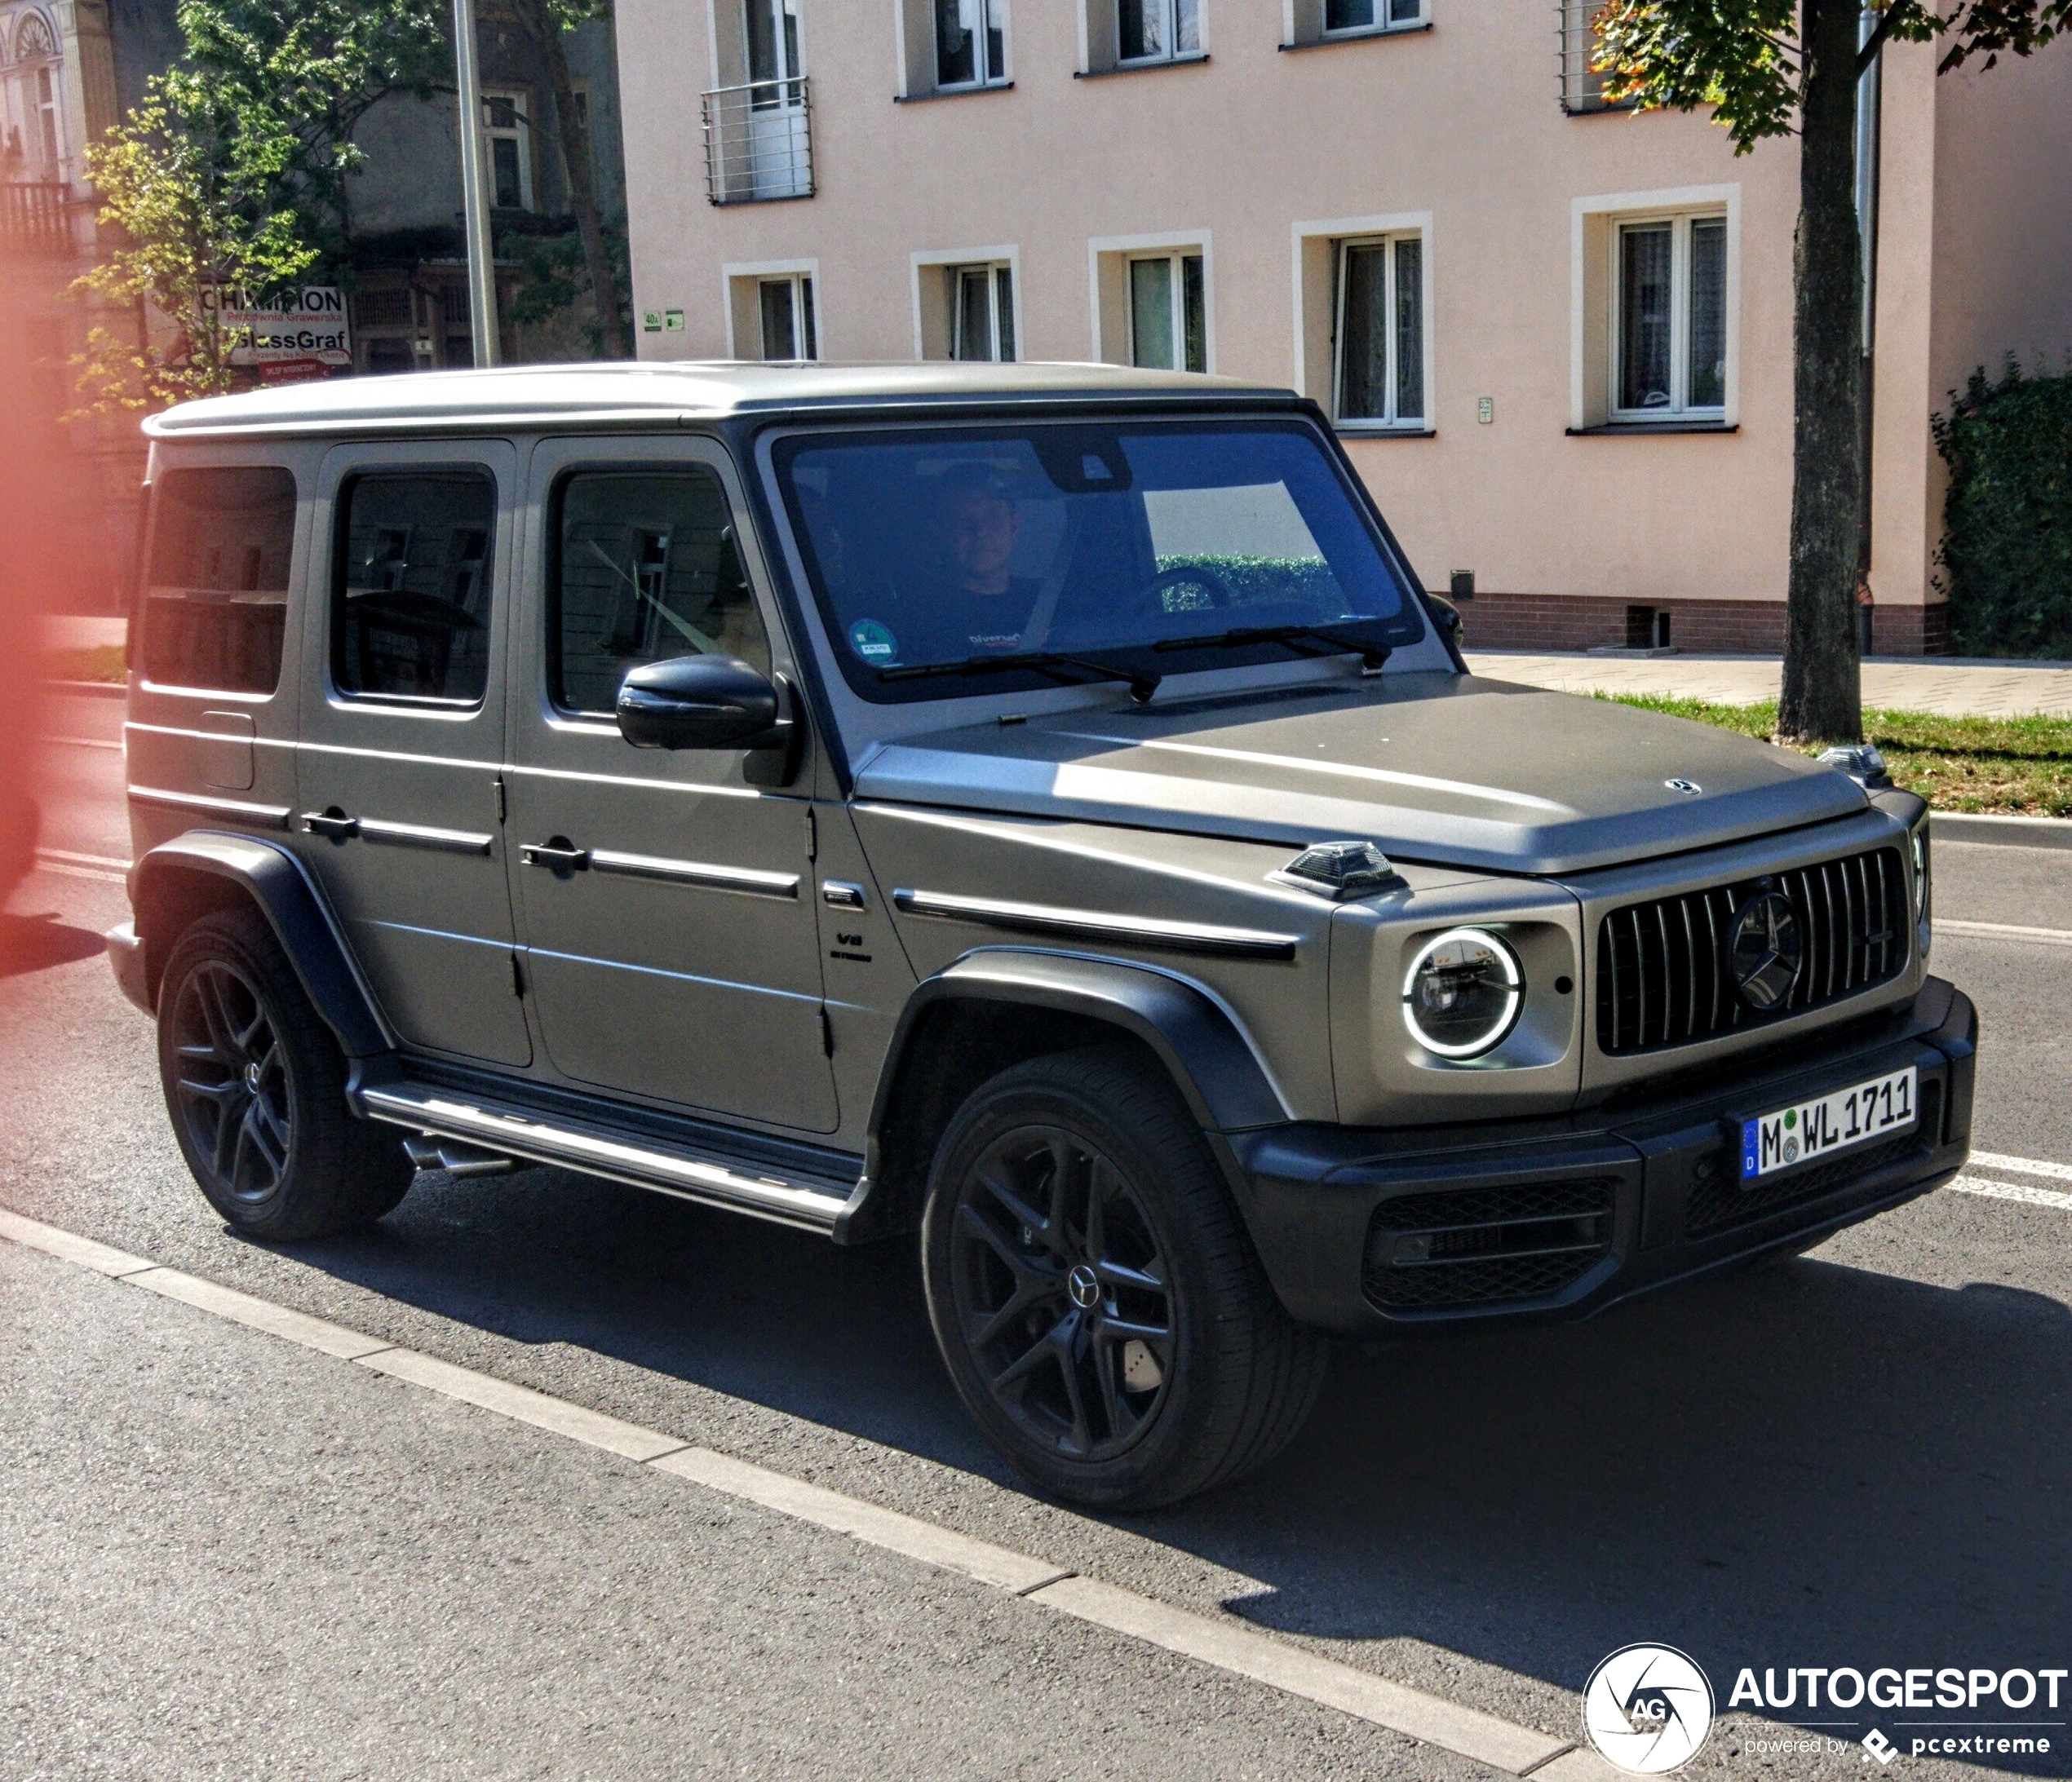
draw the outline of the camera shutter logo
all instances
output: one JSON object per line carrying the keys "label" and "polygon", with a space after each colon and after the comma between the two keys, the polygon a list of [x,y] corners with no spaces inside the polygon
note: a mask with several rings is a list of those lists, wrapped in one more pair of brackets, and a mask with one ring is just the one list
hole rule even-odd
{"label": "camera shutter logo", "polygon": [[1692,1659],[1674,1647],[1636,1643],[1620,1649],[1603,1660],[1592,1674],[1583,1691],[1582,1708],[1584,1731],[1592,1746],[1610,1763],[1634,1775],[1654,1775],[1669,1773],[1689,1762],[1704,1744],[1715,1714],[1715,1700],[1708,1678]]}

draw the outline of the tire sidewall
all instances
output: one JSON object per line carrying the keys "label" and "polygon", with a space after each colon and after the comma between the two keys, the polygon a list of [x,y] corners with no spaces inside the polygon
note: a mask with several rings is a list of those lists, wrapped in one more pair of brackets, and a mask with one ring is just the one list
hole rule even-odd
{"label": "tire sidewall", "polygon": [[[1084,1090],[1018,1066],[975,1092],[948,1125],[932,1165],[923,1218],[923,1270],[929,1314],[940,1349],[962,1400],[986,1435],[1032,1482],[1050,1494],[1093,1506],[1147,1503],[1187,1494],[1198,1451],[1212,1431],[1204,1425],[1218,1399],[1217,1298],[1194,1223],[1185,1217],[1172,1165],[1127,1119]],[[994,1143],[1015,1130],[1039,1125],[1060,1128],[1105,1152],[1136,1190],[1162,1253],[1171,1260],[1171,1289],[1176,1373],[1153,1425],[1124,1453],[1105,1461],[1075,1461],[1038,1445],[996,1400],[962,1330],[953,1280],[951,1246],[956,1211],[973,1165]]]}

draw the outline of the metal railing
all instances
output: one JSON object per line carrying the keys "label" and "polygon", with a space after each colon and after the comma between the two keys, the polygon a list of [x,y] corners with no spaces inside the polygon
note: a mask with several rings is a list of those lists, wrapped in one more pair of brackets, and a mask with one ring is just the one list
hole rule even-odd
{"label": "metal railing", "polygon": [[40,181],[0,184],[0,250],[29,257],[66,259],[74,252],[72,194],[64,182]]}
{"label": "metal railing", "polygon": [[1609,102],[1604,96],[1604,77],[1591,66],[1596,44],[1592,23],[1604,0],[1556,0],[1561,103],[1564,110],[1572,114],[1631,108],[1631,101]]}
{"label": "metal railing", "polygon": [[806,197],[813,194],[808,86],[807,77],[798,77],[713,90],[701,95],[709,201],[715,205]]}

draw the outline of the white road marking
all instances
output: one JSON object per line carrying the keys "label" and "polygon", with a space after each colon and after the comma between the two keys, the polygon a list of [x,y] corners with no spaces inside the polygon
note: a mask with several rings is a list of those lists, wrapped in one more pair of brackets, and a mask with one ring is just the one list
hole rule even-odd
{"label": "white road marking", "polygon": [[1561,1782],[1600,1782],[1616,1773],[1566,1741],[1322,1656],[1233,1621],[1184,1610],[843,1494],[840,1494],[522,1386],[303,1315],[0,1209],[0,1236],[335,1358],[361,1343],[356,1364],[545,1430],[644,1463],[716,1491],[1024,1597],[1031,1603],[1125,1634],[1511,1773],[1559,1778]]}
{"label": "white road marking", "polygon": [[46,736],[38,740],[49,745],[84,747],[121,751],[124,745],[122,741],[60,736]]}
{"label": "white road marking", "polygon": [[1945,1185],[1957,1192],[2072,1211],[2072,1193],[2013,1184],[1999,1183],[1960,1174]]}
{"label": "white road marking", "polygon": [[1937,918],[1933,924],[1937,935],[2020,940],[2061,945],[2072,945],[2072,931],[1986,922],[1962,921]]}
{"label": "white road marking", "polygon": [[39,860],[77,867],[91,867],[121,873],[127,873],[133,863],[127,860],[60,849],[40,847],[36,851]]}
{"label": "white road marking", "polygon": [[1968,1161],[1973,1165],[2007,1173],[2072,1182],[2072,1165],[2039,1160],[2034,1160],[1995,1153],[1973,1152]]}

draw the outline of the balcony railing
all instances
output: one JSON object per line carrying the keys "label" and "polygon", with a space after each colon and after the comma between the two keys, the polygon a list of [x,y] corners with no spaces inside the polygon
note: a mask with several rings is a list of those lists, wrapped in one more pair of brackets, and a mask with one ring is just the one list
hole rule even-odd
{"label": "balcony railing", "polygon": [[813,190],[808,79],[799,77],[713,90],[701,95],[709,201],[716,205],[812,197]]}
{"label": "balcony railing", "polygon": [[1608,102],[1604,95],[1604,77],[1591,66],[1596,44],[1592,24],[1605,0],[1556,0],[1561,102],[1564,110],[1572,114],[1631,108],[1630,101]]}
{"label": "balcony railing", "polygon": [[33,258],[67,258],[74,252],[73,203],[69,186],[62,182],[25,182],[0,184],[0,251]]}

